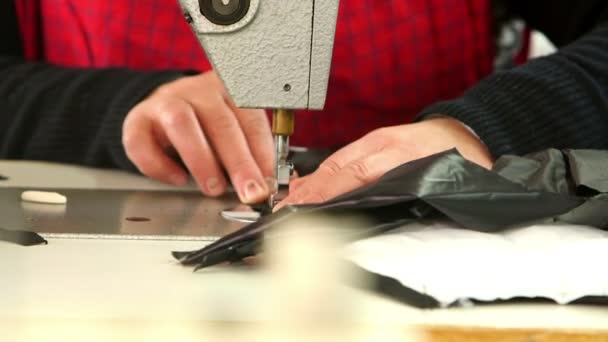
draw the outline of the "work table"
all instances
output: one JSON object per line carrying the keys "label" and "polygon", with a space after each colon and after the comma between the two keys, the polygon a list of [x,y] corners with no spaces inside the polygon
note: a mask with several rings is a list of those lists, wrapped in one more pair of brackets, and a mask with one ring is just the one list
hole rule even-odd
{"label": "work table", "polygon": [[[239,267],[219,267],[194,273],[191,268],[183,267],[173,260],[170,251],[198,249],[227,231],[212,231],[207,235],[164,236],[162,232],[139,239],[136,229],[122,238],[120,233],[93,237],[46,234],[49,245],[23,247],[0,242],[0,271],[4,279],[0,299],[0,331],[7,340],[46,338],[53,336],[106,340],[117,337],[131,337],[151,339],[197,338],[204,334],[200,322],[222,322],[228,324],[255,324],[265,320],[266,312],[260,299],[270,296],[264,270]],[[608,340],[608,308],[599,306],[561,306],[553,304],[515,304],[487,305],[469,308],[422,310],[410,307],[376,294],[344,286],[344,290],[357,306],[364,309],[359,317],[363,323],[390,323],[401,327],[422,326],[434,340],[448,340],[448,336],[460,336],[492,339],[496,336],[537,337],[536,342],[550,336],[568,339],[568,330],[584,334],[600,330]],[[67,189],[160,191],[188,193],[196,189],[192,184],[178,189],[124,172],[36,162],[0,161],[0,174],[9,178],[0,182],[1,188],[38,189]],[[219,199],[215,210],[228,206],[234,199]],[[225,229],[239,228],[233,225]]]}

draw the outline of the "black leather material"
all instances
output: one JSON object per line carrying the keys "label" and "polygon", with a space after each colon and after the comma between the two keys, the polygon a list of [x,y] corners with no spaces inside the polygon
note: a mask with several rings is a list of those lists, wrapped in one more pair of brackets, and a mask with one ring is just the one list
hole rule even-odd
{"label": "black leather material", "polygon": [[258,221],[222,238],[198,251],[190,252],[174,252],[174,256],[186,265],[195,265],[199,268],[227,261],[234,261],[256,254],[262,245],[261,240],[264,232],[299,216],[313,214],[348,217],[354,214],[365,217],[370,224],[359,231],[353,239],[377,234],[416,220],[446,217],[468,229],[484,232],[497,232],[513,226],[550,221],[592,225],[601,228],[608,228],[608,193],[608,152],[584,150],[548,150],[523,157],[506,156],[496,161],[494,170],[490,171],[466,160],[453,150],[406,163],[385,174],[379,181],[322,204],[312,205],[288,206],[276,213],[263,217]]}

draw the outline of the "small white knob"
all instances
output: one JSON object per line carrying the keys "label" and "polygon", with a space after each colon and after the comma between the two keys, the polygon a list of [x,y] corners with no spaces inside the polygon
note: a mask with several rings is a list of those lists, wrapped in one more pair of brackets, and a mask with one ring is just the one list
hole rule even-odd
{"label": "small white knob", "polygon": [[38,203],[46,204],[63,205],[67,204],[67,197],[60,194],[56,192],[34,191],[24,191],[21,195],[21,199],[22,201]]}

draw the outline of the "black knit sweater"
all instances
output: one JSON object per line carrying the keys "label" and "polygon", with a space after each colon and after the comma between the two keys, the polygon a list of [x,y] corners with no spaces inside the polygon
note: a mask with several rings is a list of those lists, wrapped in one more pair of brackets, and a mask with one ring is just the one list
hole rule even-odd
{"label": "black knit sweater", "polygon": [[[481,138],[495,156],[508,153],[521,154],[551,147],[608,149],[608,0],[569,1],[565,0],[512,1],[508,2],[513,13],[523,18],[531,26],[545,33],[560,48],[559,53],[532,61],[523,66],[494,74],[482,81],[459,98],[432,105],[423,111],[419,118],[434,114],[442,114],[457,118],[472,128]],[[116,167],[134,170],[121,145],[121,128],[124,117],[130,109],[157,86],[182,75],[180,71],[150,72],[139,72],[123,69],[74,69],[27,62],[23,59],[17,23],[12,0],[0,2],[0,159],[38,159],[81,164],[100,167]]]}
{"label": "black knit sweater", "polygon": [[547,148],[575,148],[608,149],[608,1],[523,1],[510,1],[513,12],[519,15],[531,26],[546,34],[559,48],[558,52],[550,56],[533,60],[523,66],[506,71],[499,72],[483,80],[459,98],[435,104],[425,109],[419,118],[434,114],[444,114],[458,119],[472,128],[485,143],[494,156],[506,154],[523,154]]}

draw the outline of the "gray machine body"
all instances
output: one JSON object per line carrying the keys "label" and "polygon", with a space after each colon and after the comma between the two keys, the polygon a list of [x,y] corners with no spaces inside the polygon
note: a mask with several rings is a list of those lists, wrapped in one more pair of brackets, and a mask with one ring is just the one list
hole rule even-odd
{"label": "gray machine body", "polygon": [[185,15],[198,38],[208,58],[224,83],[228,92],[238,107],[249,108],[320,109],[324,107],[327,91],[339,4],[339,0],[251,0],[249,11],[239,22],[228,26],[214,24],[207,20],[201,13],[198,0],[179,0]]}

